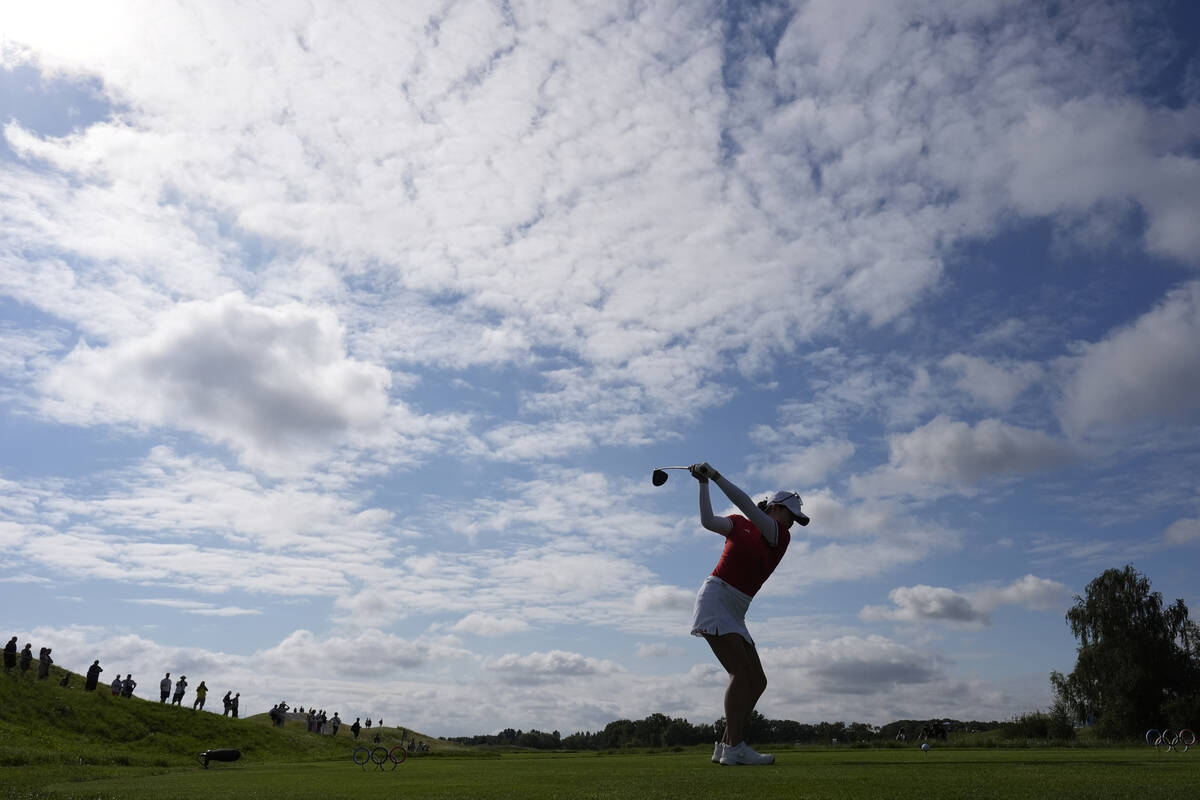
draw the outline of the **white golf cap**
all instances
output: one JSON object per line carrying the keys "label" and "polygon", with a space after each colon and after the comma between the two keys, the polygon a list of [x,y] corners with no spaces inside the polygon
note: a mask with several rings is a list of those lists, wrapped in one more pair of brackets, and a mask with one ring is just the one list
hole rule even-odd
{"label": "white golf cap", "polygon": [[780,490],[774,493],[767,501],[767,508],[777,505],[782,505],[788,509],[800,525],[805,526],[809,524],[810,519],[802,510],[802,500],[796,492]]}

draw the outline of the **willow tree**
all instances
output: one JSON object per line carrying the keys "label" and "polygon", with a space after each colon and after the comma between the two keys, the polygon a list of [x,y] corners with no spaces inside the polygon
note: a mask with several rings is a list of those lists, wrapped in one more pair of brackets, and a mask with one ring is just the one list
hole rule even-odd
{"label": "willow tree", "polygon": [[1094,579],[1066,614],[1066,622],[1079,643],[1076,667],[1067,677],[1057,672],[1050,674],[1057,706],[1081,720],[1094,720],[1099,734],[1107,738],[1138,736],[1146,729],[1171,724],[1167,717],[1192,713],[1188,709],[1196,705],[1200,638],[1200,629],[1188,619],[1188,610],[1182,598],[1165,607],[1160,593],[1151,591],[1149,580],[1128,565],[1123,569],[1109,569]]}

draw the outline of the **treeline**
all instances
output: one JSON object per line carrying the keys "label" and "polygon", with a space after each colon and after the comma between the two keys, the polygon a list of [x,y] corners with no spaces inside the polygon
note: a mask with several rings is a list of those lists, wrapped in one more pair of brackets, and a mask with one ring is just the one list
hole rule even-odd
{"label": "treeline", "polygon": [[[525,731],[509,728],[494,735],[479,735],[449,739],[462,744],[520,747],[538,749],[603,750],[627,748],[658,748],[710,744],[720,738],[725,726],[724,718],[709,724],[694,724],[683,718],[674,718],[658,713],[639,720],[618,720],[608,723],[603,730],[592,732],[577,732],[564,737],[557,731],[547,733],[536,730]],[[828,744],[835,740],[839,744],[876,743],[897,740],[915,741],[933,731],[943,736],[950,733],[988,730],[1002,726],[997,722],[966,722],[948,719],[928,720],[901,720],[878,726],[857,722],[802,723],[790,720],[769,720],[756,711],[753,715],[747,740],[765,743]]]}

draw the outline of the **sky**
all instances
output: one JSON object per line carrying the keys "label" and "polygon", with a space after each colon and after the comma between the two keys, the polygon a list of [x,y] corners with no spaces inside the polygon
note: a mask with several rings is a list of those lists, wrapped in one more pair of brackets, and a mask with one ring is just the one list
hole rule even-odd
{"label": "sky", "polygon": [[[907,718],[1003,719],[1050,706],[1049,672],[1075,666],[1065,611],[1102,570],[1133,564],[1165,598],[1200,608],[1200,15],[1189,2],[947,0],[745,2],[448,0],[394,2],[46,2],[0,9],[0,633],[51,648],[57,664],[81,672],[98,657],[108,679],[131,671],[148,698],[164,672],[241,694],[243,716],[283,700],[448,736],[534,728],[567,734],[658,712],[703,724],[721,717],[725,676],[703,640],[688,635],[693,597],[724,543],[699,525],[696,483],[683,471],[653,488],[652,467],[708,461],[753,497],[794,488],[810,516],[748,614],[769,684],[758,710],[772,719],[884,722]],[[735,510],[714,490],[718,514]]]}

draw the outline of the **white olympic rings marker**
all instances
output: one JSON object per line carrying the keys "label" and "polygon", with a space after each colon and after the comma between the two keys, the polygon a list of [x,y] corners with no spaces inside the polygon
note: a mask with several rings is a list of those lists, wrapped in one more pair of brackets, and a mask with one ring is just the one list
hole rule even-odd
{"label": "white olympic rings marker", "polygon": [[402,746],[395,746],[390,749],[382,745],[371,746],[361,745],[356,747],[352,754],[352,761],[365,770],[368,763],[376,765],[380,771],[384,770],[385,765],[389,765],[392,771],[407,759],[407,750]]}
{"label": "white olympic rings marker", "polygon": [[1187,753],[1191,746],[1195,745],[1197,740],[1195,733],[1189,729],[1181,729],[1174,733],[1169,729],[1149,729],[1144,736],[1148,744],[1158,748],[1165,745],[1168,752],[1174,752],[1177,746]]}

